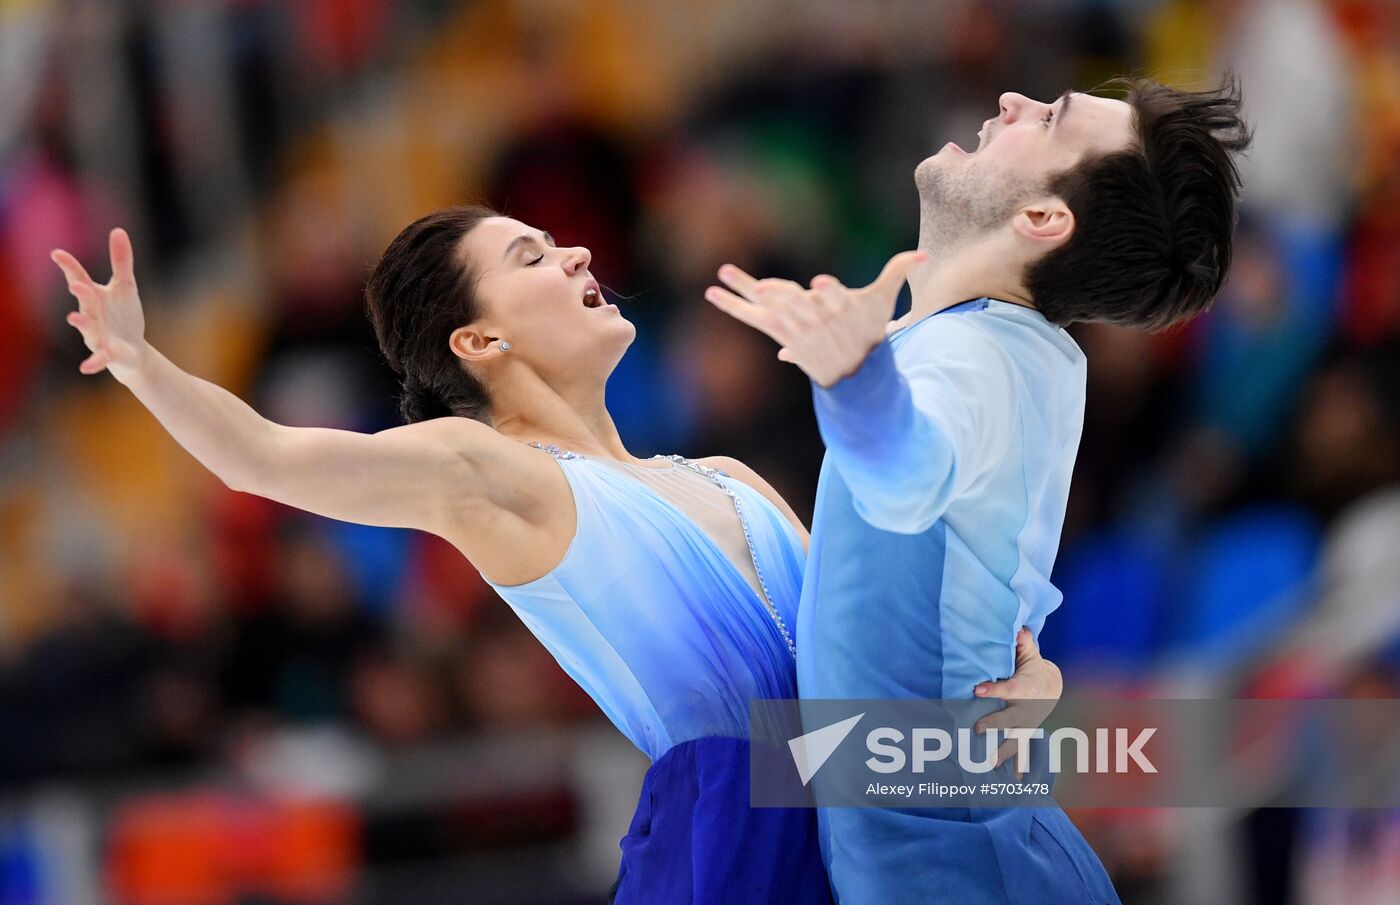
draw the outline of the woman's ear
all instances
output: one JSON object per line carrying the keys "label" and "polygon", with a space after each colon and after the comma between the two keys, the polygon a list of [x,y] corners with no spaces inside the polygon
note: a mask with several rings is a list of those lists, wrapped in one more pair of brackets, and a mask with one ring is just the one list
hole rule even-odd
{"label": "woman's ear", "polygon": [[483,330],[476,325],[468,325],[455,329],[449,339],[449,344],[454,353],[462,360],[470,362],[484,362],[495,358],[505,353],[499,338]]}
{"label": "woman's ear", "polygon": [[1075,225],[1074,215],[1062,199],[1052,196],[1022,207],[1013,217],[1012,226],[1017,235],[1038,243],[1045,242],[1057,246],[1068,240],[1072,236]]}

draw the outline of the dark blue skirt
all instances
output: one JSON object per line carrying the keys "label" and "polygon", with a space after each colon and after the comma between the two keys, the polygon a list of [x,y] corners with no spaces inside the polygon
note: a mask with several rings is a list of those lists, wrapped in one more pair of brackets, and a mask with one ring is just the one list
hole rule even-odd
{"label": "dark blue skirt", "polygon": [[831,905],[827,876],[820,857],[815,808],[753,808],[749,806],[749,742],[743,738],[707,737],[677,744],[652,764],[645,777],[638,805],[628,833],[621,841],[622,861],[611,902],[622,905]]}

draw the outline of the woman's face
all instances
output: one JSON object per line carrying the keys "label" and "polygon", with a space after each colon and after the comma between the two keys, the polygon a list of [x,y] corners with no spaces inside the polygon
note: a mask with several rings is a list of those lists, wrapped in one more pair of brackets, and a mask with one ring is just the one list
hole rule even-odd
{"label": "woman's face", "polygon": [[498,349],[500,340],[510,343],[507,355],[528,362],[540,376],[565,378],[596,374],[606,378],[635,336],[635,327],[621,315],[617,307],[605,300],[598,285],[589,272],[590,252],[583,247],[557,247],[548,233],[507,217],[490,217],[479,224],[461,240],[464,257],[477,279],[476,294],[481,314],[472,326],[482,344]]}

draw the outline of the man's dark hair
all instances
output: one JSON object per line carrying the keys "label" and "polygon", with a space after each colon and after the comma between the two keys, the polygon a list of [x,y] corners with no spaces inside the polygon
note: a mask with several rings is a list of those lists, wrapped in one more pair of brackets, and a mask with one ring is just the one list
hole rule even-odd
{"label": "man's dark hair", "polygon": [[1201,92],[1180,91],[1143,78],[1118,77],[1099,88],[1127,90],[1125,101],[1132,107],[1133,139],[1126,150],[1090,155],[1048,181],[1047,190],[1063,199],[1076,217],[1071,239],[1027,267],[1023,280],[1035,305],[1051,322],[1100,321],[1157,330],[1206,311],[1221,287],[1230,266],[1240,180],[1233,156],[1248,149],[1253,134],[1241,118],[1241,93],[1237,76],[1228,71],[1217,88]]}

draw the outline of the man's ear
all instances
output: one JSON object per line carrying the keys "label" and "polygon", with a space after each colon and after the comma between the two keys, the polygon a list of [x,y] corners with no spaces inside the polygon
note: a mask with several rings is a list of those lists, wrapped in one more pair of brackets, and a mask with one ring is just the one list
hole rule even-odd
{"label": "man's ear", "polygon": [[1038,243],[1048,243],[1056,247],[1072,237],[1075,226],[1074,215],[1062,199],[1052,196],[1022,207],[1013,217],[1012,226],[1017,235]]}
{"label": "man's ear", "polygon": [[457,328],[449,337],[450,348],[458,358],[470,362],[485,362],[506,353],[500,347],[499,338],[478,324],[472,324]]}

